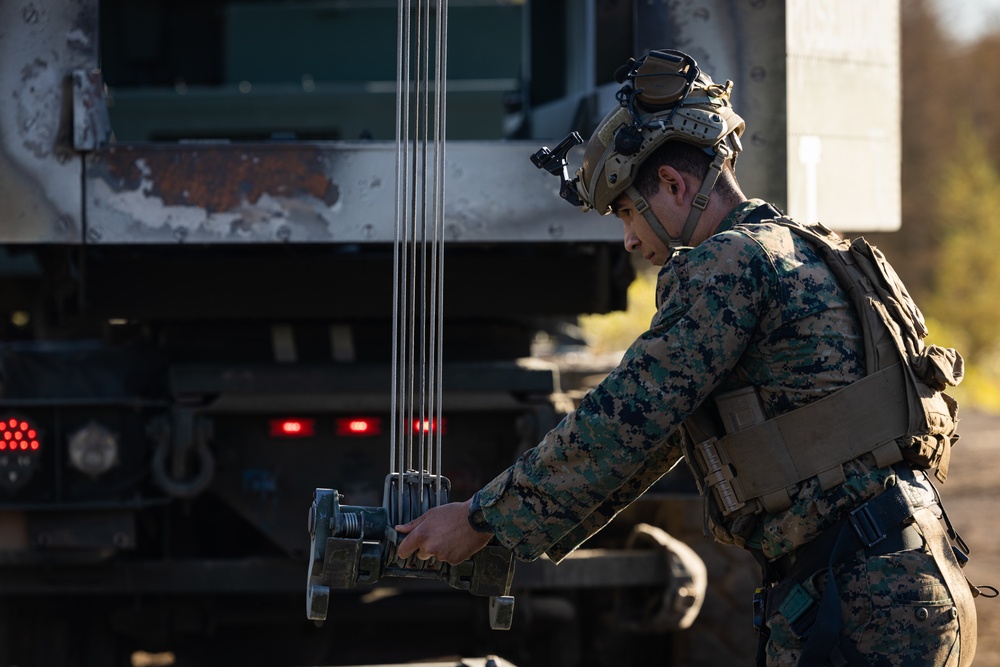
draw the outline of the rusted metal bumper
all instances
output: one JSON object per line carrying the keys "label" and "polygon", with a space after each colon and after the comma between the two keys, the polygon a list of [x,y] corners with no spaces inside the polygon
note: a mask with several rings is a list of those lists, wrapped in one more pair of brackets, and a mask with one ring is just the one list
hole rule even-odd
{"label": "rusted metal bumper", "polygon": [[[267,243],[384,243],[394,241],[396,230],[395,171],[396,150],[393,144],[371,142],[263,143],[241,144],[220,142],[210,143],[116,146],[95,151],[87,156],[85,182],[86,244]],[[538,177],[529,160],[534,144],[522,143],[451,142],[447,150],[444,240],[462,243],[612,241],[620,235],[618,228],[599,216],[584,216],[561,200],[551,185]]]}

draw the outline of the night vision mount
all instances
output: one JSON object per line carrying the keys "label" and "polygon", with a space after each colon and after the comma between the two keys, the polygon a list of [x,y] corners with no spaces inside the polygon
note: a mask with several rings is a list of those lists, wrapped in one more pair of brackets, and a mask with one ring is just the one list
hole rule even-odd
{"label": "night vision mount", "polygon": [[587,205],[578,194],[576,186],[579,177],[569,178],[569,168],[566,156],[571,148],[584,143],[580,134],[575,131],[568,135],[553,149],[544,146],[531,156],[532,163],[539,169],[544,169],[550,173],[560,177],[561,181],[559,195],[575,206],[582,207]]}

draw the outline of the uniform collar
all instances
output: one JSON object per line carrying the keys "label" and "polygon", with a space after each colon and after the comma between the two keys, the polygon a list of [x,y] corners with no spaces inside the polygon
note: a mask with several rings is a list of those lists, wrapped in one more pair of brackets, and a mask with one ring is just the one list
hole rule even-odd
{"label": "uniform collar", "polygon": [[777,217],[782,214],[777,209],[761,199],[749,199],[741,203],[732,210],[720,224],[715,233],[728,231],[737,225],[749,222],[758,222],[762,220]]}

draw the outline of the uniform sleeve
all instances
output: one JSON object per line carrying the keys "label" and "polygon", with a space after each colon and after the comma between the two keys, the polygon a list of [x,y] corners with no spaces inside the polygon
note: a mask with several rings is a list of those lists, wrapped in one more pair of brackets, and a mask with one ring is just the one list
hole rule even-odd
{"label": "uniform sleeve", "polygon": [[500,540],[519,558],[530,561],[547,552],[558,561],[609,522],[615,514],[634,500],[681,459],[677,427],[733,369],[754,332],[761,311],[773,286],[774,271],[758,244],[741,234],[728,233],[717,236],[665,266],[660,276],[659,308],[650,328],[629,348],[619,366],[581,402],[581,406],[481,491],[480,500],[486,517]]}

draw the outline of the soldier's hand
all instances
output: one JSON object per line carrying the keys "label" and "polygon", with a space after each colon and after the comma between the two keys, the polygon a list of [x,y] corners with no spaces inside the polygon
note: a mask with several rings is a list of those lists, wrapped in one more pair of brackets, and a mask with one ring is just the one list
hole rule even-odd
{"label": "soldier's hand", "polygon": [[405,559],[414,553],[421,561],[433,558],[453,565],[464,562],[481,549],[490,541],[492,535],[478,532],[472,528],[468,520],[470,501],[445,504],[431,509],[407,524],[395,526],[397,532],[407,534],[399,544],[397,550],[398,557]]}

